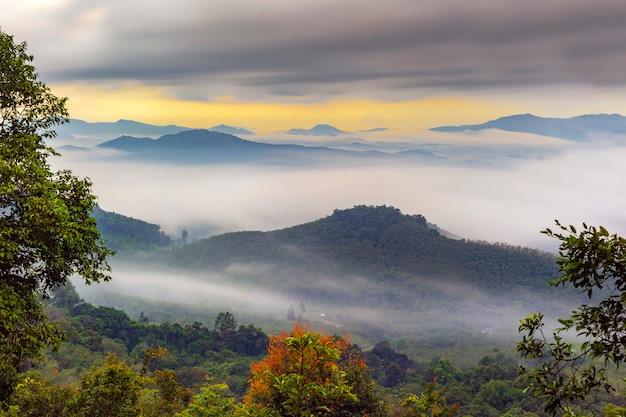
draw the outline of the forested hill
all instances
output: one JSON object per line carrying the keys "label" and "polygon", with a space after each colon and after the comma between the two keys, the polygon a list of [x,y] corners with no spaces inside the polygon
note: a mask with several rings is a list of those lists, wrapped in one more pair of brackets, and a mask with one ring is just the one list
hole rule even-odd
{"label": "forested hill", "polygon": [[132,251],[168,247],[173,243],[172,238],[164,233],[158,225],[104,210],[97,206],[93,209],[93,217],[96,219],[98,228],[108,248],[118,251]]}
{"label": "forested hill", "polygon": [[[177,265],[195,269],[223,269],[234,264],[257,264],[267,266],[254,275],[254,283],[268,285],[274,288],[296,288],[307,294],[327,298],[353,297],[363,300],[389,293],[400,303],[406,302],[418,292],[427,298],[447,283],[465,284],[489,293],[520,292],[519,290],[546,291],[546,281],[557,275],[554,255],[536,250],[501,244],[452,239],[444,236],[429,225],[423,216],[402,214],[398,209],[385,206],[358,206],[348,210],[335,210],[332,215],[306,224],[270,232],[242,232],[226,234],[199,241],[175,250],[164,258]],[[321,288],[329,280],[342,290],[334,291]],[[347,290],[354,282],[354,276],[365,277],[367,282],[360,281],[359,286]],[[408,290],[413,295],[404,301],[400,300]]]}

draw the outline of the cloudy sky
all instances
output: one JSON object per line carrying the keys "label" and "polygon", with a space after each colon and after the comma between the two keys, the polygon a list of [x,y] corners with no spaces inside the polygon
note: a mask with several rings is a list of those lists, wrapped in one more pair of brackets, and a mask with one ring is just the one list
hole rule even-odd
{"label": "cloudy sky", "polygon": [[142,0],[3,0],[0,27],[19,41],[27,42],[41,76],[58,95],[69,96],[71,116],[90,121],[113,121],[123,118],[153,123],[205,127],[220,123],[268,130],[310,126],[324,122],[346,129],[381,127],[423,128],[441,124],[477,123],[504,115],[528,112],[545,116],[566,117],[584,113],[626,113],[626,24],[626,4],[621,0],[475,0],[392,0],[380,1],[348,0],[194,0],[164,1]]}

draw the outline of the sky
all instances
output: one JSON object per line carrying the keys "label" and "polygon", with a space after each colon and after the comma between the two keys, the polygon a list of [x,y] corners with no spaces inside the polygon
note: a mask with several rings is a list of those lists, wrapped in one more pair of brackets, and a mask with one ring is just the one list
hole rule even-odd
{"label": "sky", "polygon": [[209,127],[220,123],[269,131],[328,123],[347,130],[382,127],[423,129],[443,124],[479,123],[508,114],[529,113],[560,118],[589,113],[626,113],[626,24],[626,7],[622,0],[475,0],[390,0],[384,1],[332,0],[180,0],[175,2],[146,0],[1,0],[0,28],[20,41],[26,41],[41,77],[57,95],[69,97],[70,116],[92,122],[131,119],[154,124],[175,124],[192,127]]}

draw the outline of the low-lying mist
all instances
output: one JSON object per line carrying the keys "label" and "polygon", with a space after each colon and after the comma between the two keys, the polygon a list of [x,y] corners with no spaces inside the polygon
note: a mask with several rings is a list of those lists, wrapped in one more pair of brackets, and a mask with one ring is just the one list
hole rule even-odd
{"label": "low-lying mist", "polygon": [[[387,338],[414,335],[437,328],[462,329],[467,332],[480,334],[486,332],[508,337],[516,335],[520,319],[535,311],[547,312],[562,316],[571,310],[571,303],[557,300],[550,291],[559,291],[547,286],[545,297],[520,291],[514,292],[488,293],[475,286],[453,279],[437,280],[423,279],[420,289],[413,294],[402,294],[403,300],[394,299],[394,285],[361,276],[311,276],[310,270],[302,274],[314,282],[315,292],[304,292],[280,283],[292,281],[294,270],[287,272],[270,264],[233,264],[223,269],[196,271],[158,268],[126,261],[113,261],[113,281],[88,287],[76,281],[78,292],[89,302],[123,308],[123,304],[113,294],[137,297],[153,302],[165,302],[183,304],[206,312],[206,317],[193,317],[210,325],[217,311],[229,311],[240,317],[255,319],[271,317],[272,321],[288,329],[292,322],[287,317],[288,307],[293,306],[296,314],[318,326],[323,326],[339,332],[363,333],[364,329],[379,329],[378,337]],[[277,287],[268,286],[269,281],[281,284]],[[304,303],[305,311],[299,311],[300,302]],[[413,300],[411,305],[406,304],[407,297]]]}
{"label": "low-lying mist", "polygon": [[[483,132],[479,134],[448,136],[440,142],[399,137],[382,139],[383,132],[376,136],[376,141],[358,143],[372,149],[417,152],[417,156],[408,154],[396,159],[367,159],[361,163],[337,158],[324,164],[303,159],[270,164],[185,165],[123,162],[108,154],[104,159],[89,152],[69,152],[54,161],[54,169],[70,168],[78,175],[89,177],[103,209],[161,225],[165,232],[176,237],[185,229],[191,241],[224,232],[250,230],[270,231],[301,224],[330,215],[336,209],[350,208],[356,205],[384,205],[396,207],[406,214],[421,214],[444,230],[466,239],[505,243],[555,251],[557,243],[539,233],[558,219],[563,223],[603,225],[612,232],[625,234],[626,195],[623,191],[623,180],[626,176],[626,148],[613,144],[580,144],[530,135]],[[379,305],[325,301],[319,297],[306,299],[306,319],[345,328],[378,326],[389,333],[404,333],[428,326],[451,325],[477,332],[487,329],[516,333],[519,319],[534,311],[570,312],[569,306],[562,306],[547,294],[528,303],[522,294],[489,294],[461,282],[443,285],[437,291],[448,296],[448,302],[424,309],[417,301],[413,308],[393,308],[393,294],[387,294],[387,302]],[[272,265],[237,264],[221,270],[198,273],[115,261],[112,282],[90,287],[79,287],[79,292],[89,301],[96,301],[107,293],[115,293],[255,315],[269,314],[285,320],[289,305],[298,306],[303,296],[263,285],[251,285],[254,276],[276,273]],[[349,284],[334,277],[319,277],[315,285],[321,290],[349,296],[352,289],[378,286],[368,278],[353,276]],[[336,144],[337,138],[327,138],[326,144]]]}

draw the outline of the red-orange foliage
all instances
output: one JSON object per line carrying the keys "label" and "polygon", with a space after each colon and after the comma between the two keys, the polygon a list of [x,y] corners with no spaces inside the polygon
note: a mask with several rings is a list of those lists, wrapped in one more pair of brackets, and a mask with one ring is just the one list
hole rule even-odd
{"label": "red-orange foliage", "polygon": [[[249,393],[244,399],[245,406],[280,409],[287,399],[289,394],[280,386],[281,377],[288,375],[295,375],[299,388],[319,387],[320,391],[314,391],[325,393],[325,387],[332,387],[332,392],[328,390],[328,399],[337,394],[337,387],[342,387],[343,398],[336,397],[331,400],[336,403],[343,402],[348,398],[356,399],[346,378],[346,369],[352,366],[352,371],[366,368],[365,361],[357,354],[351,353],[350,349],[352,345],[347,337],[339,337],[320,334],[312,330],[310,326],[297,321],[290,335],[283,333],[270,337],[267,356],[259,362],[252,364],[251,369],[252,376],[249,387]],[[311,398],[312,403],[320,400]]]}

